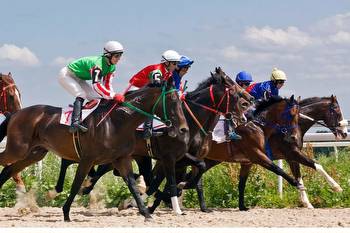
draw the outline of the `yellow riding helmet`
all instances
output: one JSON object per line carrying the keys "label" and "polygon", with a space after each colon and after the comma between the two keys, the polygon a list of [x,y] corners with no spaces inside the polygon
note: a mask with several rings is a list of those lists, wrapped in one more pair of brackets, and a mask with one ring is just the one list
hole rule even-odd
{"label": "yellow riding helmet", "polygon": [[276,81],[281,80],[285,81],[287,80],[287,76],[286,75],[283,71],[276,68],[273,68],[270,79],[272,80],[270,81]]}

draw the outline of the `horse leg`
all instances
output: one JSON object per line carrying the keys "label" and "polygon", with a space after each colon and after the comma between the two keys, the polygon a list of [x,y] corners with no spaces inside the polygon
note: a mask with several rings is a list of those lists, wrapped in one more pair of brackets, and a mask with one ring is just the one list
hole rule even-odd
{"label": "horse leg", "polygon": [[342,192],[343,190],[337,182],[323,169],[322,165],[319,164],[314,161],[315,160],[310,159],[301,152],[298,148],[294,147],[293,149],[288,151],[288,159],[297,162],[314,169],[322,175],[326,180],[332,188],[333,191],[336,192]]}
{"label": "horse leg", "polygon": [[[213,212],[207,208],[205,201],[203,189],[203,183],[202,178],[200,178],[196,185],[196,190],[201,211],[206,213]],[[219,161],[209,160],[211,159],[205,159],[204,161],[206,165],[206,169],[205,172],[212,168],[213,167],[220,163]]]}
{"label": "horse leg", "polygon": [[[293,175],[299,182],[299,183],[303,185],[303,182],[300,171],[300,167],[299,163],[287,160],[287,161],[289,164],[291,171]],[[305,190],[299,190],[299,196],[301,201],[303,205],[303,206],[308,208],[313,209],[313,207],[308,198],[307,194]]]}
{"label": "horse leg", "polygon": [[182,212],[179,205],[177,195],[177,189],[175,171],[175,166],[176,162],[174,158],[172,158],[169,155],[168,160],[166,163],[162,162],[164,172],[166,176],[167,180],[167,184],[169,187],[170,194],[173,211],[178,215],[182,215]]}
{"label": "horse leg", "polygon": [[26,190],[25,185],[21,177],[20,173],[18,173],[13,176],[12,177],[16,184],[16,191],[22,193],[26,193]]}
{"label": "horse leg", "polygon": [[54,189],[48,191],[47,196],[50,199],[54,199],[57,195],[57,194],[62,192],[67,169],[71,164],[75,163],[75,161],[65,160],[67,159],[61,159],[61,163],[59,177],[57,181],[57,183]]}
{"label": "horse leg", "polygon": [[80,192],[84,195],[89,194],[93,189],[98,180],[105,174],[113,169],[113,165],[111,164],[105,164],[103,165],[99,165],[96,172],[92,172],[93,169],[90,170],[89,175],[89,181],[85,183],[84,181],[84,185],[81,188]]}
{"label": "horse leg", "polygon": [[239,178],[238,191],[239,189],[239,210],[242,211],[246,211],[250,209],[246,207],[244,203],[245,203],[244,199],[244,195],[246,184],[247,179],[249,175],[249,173],[253,164],[249,163],[251,164],[241,164]]}
{"label": "horse leg", "polygon": [[206,164],[202,159],[198,159],[198,158],[188,153],[185,153],[185,156],[177,166],[183,166],[182,163],[189,165],[195,166],[198,170],[196,173],[196,175],[192,176],[184,183],[179,185],[180,188],[187,189],[194,188],[203,174],[206,170]]}
{"label": "horse leg", "polygon": [[137,191],[136,182],[132,168],[132,158],[129,156],[122,156],[122,157],[117,160],[117,161],[113,162],[113,166],[117,169],[127,185],[135,200],[139,209],[140,213],[147,219],[148,219],[152,218],[149,212],[148,208],[146,208],[138,190]]}
{"label": "horse leg", "polygon": [[62,209],[63,211],[64,217],[64,221],[69,222],[71,221],[70,218],[69,214],[71,205],[82,184],[90,169],[92,168],[93,164],[91,161],[86,160],[82,160],[79,164],[71,187],[70,193]]}
{"label": "horse leg", "polygon": [[41,161],[39,160],[43,159],[47,152],[47,150],[43,148],[38,148],[40,149],[31,150],[33,151],[29,152],[27,156],[25,156],[25,159],[16,162],[10,165],[6,166],[5,166],[0,175],[0,189],[6,181],[16,174],[20,172],[25,168],[36,162]]}
{"label": "horse leg", "polygon": [[282,176],[288,183],[300,190],[304,190],[305,188],[304,186],[300,184],[297,180],[287,174],[279,167],[272,162],[262,150],[255,150],[254,152],[256,156],[254,158],[254,162],[271,171],[278,175]]}

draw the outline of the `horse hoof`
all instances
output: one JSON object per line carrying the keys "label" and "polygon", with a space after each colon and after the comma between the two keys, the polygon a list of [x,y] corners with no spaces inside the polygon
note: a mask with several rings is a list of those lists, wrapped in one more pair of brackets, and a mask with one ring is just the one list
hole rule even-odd
{"label": "horse hoof", "polygon": [[153,219],[151,216],[146,216],[144,222],[151,222]]}
{"label": "horse hoof", "polygon": [[250,209],[246,207],[240,207],[239,210],[242,211],[248,211]]}
{"label": "horse hoof", "polygon": [[186,182],[180,182],[177,186],[177,188],[182,189],[186,186]]}
{"label": "horse hoof", "polygon": [[47,198],[50,200],[53,200],[58,194],[56,190],[54,188],[53,190],[49,190],[47,194]]}
{"label": "horse hoof", "polygon": [[310,209],[314,209],[314,207],[310,204],[311,205],[307,205],[307,208]]}
{"label": "horse hoof", "polygon": [[343,192],[343,189],[339,186],[335,186],[331,189],[335,192]]}

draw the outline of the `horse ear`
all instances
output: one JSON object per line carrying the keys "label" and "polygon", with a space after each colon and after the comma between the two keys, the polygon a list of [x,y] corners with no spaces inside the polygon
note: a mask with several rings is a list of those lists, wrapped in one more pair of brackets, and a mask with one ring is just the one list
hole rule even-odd
{"label": "horse ear", "polygon": [[301,100],[301,96],[298,96],[297,100],[298,104]]}
{"label": "horse ear", "polygon": [[12,78],[12,73],[10,72],[9,71],[8,76],[11,76]]}
{"label": "horse ear", "polygon": [[332,103],[336,102],[337,101],[337,97],[336,96],[332,94],[331,97]]}
{"label": "horse ear", "polygon": [[211,71],[210,73],[212,78],[214,75]]}
{"label": "horse ear", "polygon": [[294,93],[290,98],[290,102],[294,102]]}

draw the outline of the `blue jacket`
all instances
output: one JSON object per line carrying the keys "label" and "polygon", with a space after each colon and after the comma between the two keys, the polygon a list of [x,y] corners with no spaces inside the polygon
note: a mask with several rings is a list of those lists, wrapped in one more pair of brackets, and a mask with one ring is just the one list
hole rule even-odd
{"label": "blue jacket", "polygon": [[[279,91],[277,87],[274,85],[272,81],[264,81],[266,82],[255,83],[251,84],[246,90],[250,93],[249,94],[253,96],[256,100],[264,98],[265,96],[268,98],[272,96],[277,96],[279,95]],[[266,94],[265,93],[266,91]]]}
{"label": "blue jacket", "polygon": [[179,91],[180,89],[181,81],[181,77],[180,77],[178,72],[177,71],[173,71],[173,74],[172,75],[176,90]]}

